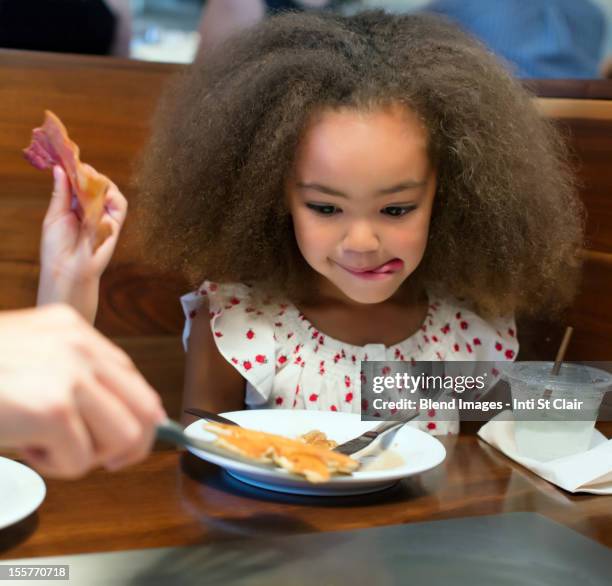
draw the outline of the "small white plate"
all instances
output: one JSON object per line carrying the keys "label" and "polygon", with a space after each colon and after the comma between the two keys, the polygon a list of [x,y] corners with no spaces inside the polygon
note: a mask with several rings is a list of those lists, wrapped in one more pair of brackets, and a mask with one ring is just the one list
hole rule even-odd
{"label": "small white plate", "polygon": [[[388,488],[401,479],[430,469],[440,464],[446,456],[445,447],[434,437],[408,425],[384,436],[380,442],[381,451],[377,450],[378,455],[364,457],[362,461],[364,467],[350,475],[333,476],[329,482],[313,484],[280,468],[266,469],[193,448],[188,449],[195,455],[222,467],[232,476],[245,483],[265,489],[295,494],[330,496],[363,494]],[[376,427],[377,422],[362,422],[358,414],[297,410],[266,409],[228,412],[221,415],[245,427],[295,438],[314,429],[324,432],[329,439],[342,443]],[[186,434],[210,442],[216,436],[204,430],[204,421],[198,420],[187,427]],[[368,467],[382,467],[368,471]]]}
{"label": "small white plate", "polygon": [[8,458],[0,457],[0,529],[7,527],[25,518],[38,508],[46,496],[46,487],[42,478],[29,467]]}

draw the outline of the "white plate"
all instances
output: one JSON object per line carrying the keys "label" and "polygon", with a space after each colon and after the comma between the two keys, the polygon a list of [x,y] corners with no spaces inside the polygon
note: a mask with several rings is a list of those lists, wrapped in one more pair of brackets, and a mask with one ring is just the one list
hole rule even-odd
{"label": "white plate", "polygon": [[0,529],[7,527],[25,518],[38,508],[46,494],[46,488],[43,479],[32,469],[22,464],[4,457],[0,457]]}
{"label": "white plate", "polygon": [[[203,459],[223,467],[230,475],[246,483],[265,489],[288,493],[310,495],[340,495],[363,494],[380,490],[391,486],[401,479],[435,467],[444,460],[446,453],[442,443],[428,434],[410,426],[404,426],[396,432],[392,432],[383,437],[380,443],[383,449],[378,456],[367,457],[368,465],[389,464],[385,469],[373,470],[358,470],[351,475],[333,476],[330,481],[320,484],[313,484],[284,470],[275,468],[265,469],[193,448],[188,448],[192,453]],[[376,426],[378,422],[362,422],[359,415],[355,414],[301,410],[266,409],[228,412],[222,415],[245,427],[294,438],[314,429],[324,432],[328,438],[341,443],[355,437]],[[190,435],[210,442],[216,436],[204,430],[204,422],[199,420],[187,427],[186,432]]]}

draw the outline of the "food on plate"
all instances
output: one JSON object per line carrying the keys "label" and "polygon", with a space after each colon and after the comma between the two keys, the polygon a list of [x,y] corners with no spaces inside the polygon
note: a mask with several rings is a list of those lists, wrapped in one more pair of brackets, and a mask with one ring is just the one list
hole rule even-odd
{"label": "food on plate", "polygon": [[83,224],[92,232],[94,250],[112,233],[110,227],[101,223],[104,212],[105,196],[111,183],[108,178],[80,161],[79,147],[69,138],[66,128],[58,117],[47,109],[42,126],[33,130],[31,143],[24,151],[25,157],[32,165],[41,170],[51,168],[55,165],[61,165],[66,173],[73,193],[76,197],[83,214]]}
{"label": "food on plate", "polygon": [[316,483],[328,481],[332,474],[349,474],[359,467],[360,463],[345,455],[331,451],[327,448],[306,444],[302,441],[287,438],[282,436],[231,425],[227,425],[214,422],[206,422],[204,426],[206,430],[216,435],[215,444],[220,447],[247,459],[262,463],[272,463],[287,470],[292,473],[303,476],[310,482]]}
{"label": "food on plate", "polygon": [[328,449],[334,449],[339,443],[328,438],[324,432],[317,430],[312,430],[302,435],[297,438],[307,444]]}

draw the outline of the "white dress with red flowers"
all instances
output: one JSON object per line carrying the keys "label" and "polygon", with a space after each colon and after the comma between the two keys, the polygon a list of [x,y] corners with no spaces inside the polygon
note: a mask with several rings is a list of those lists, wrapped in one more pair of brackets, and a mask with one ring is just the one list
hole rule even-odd
{"label": "white dress with red flowers", "polygon": [[[389,347],[374,343],[356,346],[332,338],[317,330],[292,303],[255,302],[252,288],[243,284],[222,284],[205,281],[199,290],[182,296],[181,301],[186,317],[182,343],[187,349],[192,319],[203,306],[209,312],[211,327],[218,350],[246,379],[245,404],[251,408],[314,409],[358,413],[372,408],[360,399],[361,361],[488,361],[513,360],[518,351],[514,320],[510,317],[486,321],[460,301],[431,300],[425,322],[419,331],[402,342]],[[433,434],[458,433],[457,413],[431,409],[412,424]]]}

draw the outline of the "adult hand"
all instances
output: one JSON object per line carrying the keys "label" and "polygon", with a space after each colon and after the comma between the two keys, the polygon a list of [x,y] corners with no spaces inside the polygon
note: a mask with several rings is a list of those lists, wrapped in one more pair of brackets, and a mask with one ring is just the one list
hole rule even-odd
{"label": "adult hand", "polygon": [[99,465],[113,470],[143,459],[151,449],[156,424],[166,418],[159,397],[147,383],[126,354],[89,325],[73,309],[63,305],[51,305],[44,308],[0,313],[0,446],[16,450],[25,461],[47,476],[78,478]]}

